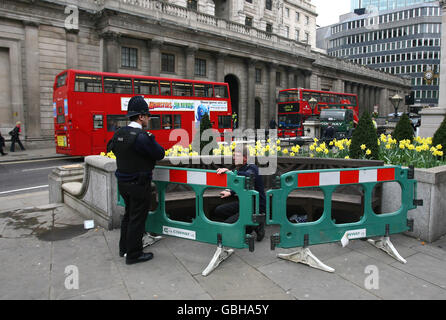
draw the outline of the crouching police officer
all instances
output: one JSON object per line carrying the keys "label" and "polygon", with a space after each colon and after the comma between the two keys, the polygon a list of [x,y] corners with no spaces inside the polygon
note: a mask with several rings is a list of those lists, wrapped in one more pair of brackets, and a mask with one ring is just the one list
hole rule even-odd
{"label": "crouching police officer", "polygon": [[145,229],[145,224],[148,212],[150,208],[152,171],[157,160],[163,159],[165,155],[165,150],[156,141],[154,135],[141,129],[148,126],[150,116],[148,105],[142,96],[136,96],[131,98],[128,104],[128,111],[127,116],[131,122],[128,126],[122,128],[117,131],[107,145],[107,152],[113,151],[116,157],[117,165],[117,169],[115,173],[118,183],[119,192],[125,203],[125,213],[121,223],[121,232],[119,245],[120,255],[122,258],[126,253],[126,264],[131,264],[148,261],[154,257],[152,253],[144,253],[142,240]]}

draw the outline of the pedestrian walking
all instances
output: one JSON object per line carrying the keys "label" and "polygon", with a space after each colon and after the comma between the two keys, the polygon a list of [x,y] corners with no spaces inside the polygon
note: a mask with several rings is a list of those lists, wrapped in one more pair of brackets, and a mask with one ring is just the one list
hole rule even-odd
{"label": "pedestrian walking", "polygon": [[151,205],[151,188],[152,174],[156,161],[163,159],[166,151],[157,142],[154,135],[141,129],[148,126],[150,115],[147,103],[142,96],[136,96],[131,98],[128,104],[127,116],[131,122],[117,131],[107,145],[107,152],[113,151],[116,157],[117,167],[115,174],[117,178],[119,192],[125,202],[125,213],[121,222],[121,231],[119,245],[119,253],[121,257],[126,256],[126,264],[133,264],[147,261],[153,258],[153,253],[143,253],[143,238],[147,216]]}
{"label": "pedestrian walking", "polygon": [[1,131],[0,134],[0,152],[2,156],[4,156],[8,154],[3,151],[3,147],[5,147],[5,138],[1,135]]}
{"label": "pedestrian walking", "polygon": [[21,122],[19,120],[16,124],[16,125],[13,130],[10,131],[9,134],[11,137],[11,143],[10,152],[15,152],[15,143],[17,142],[22,151],[25,150],[25,149],[20,139],[21,126]]}

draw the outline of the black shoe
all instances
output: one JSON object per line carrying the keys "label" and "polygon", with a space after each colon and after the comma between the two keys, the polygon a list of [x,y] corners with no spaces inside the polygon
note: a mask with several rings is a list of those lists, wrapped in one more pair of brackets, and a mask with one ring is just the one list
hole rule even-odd
{"label": "black shoe", "polygon": [[123,256],[127,253],[120,250],[119,252],[119,256],[121,257],[125,257]]}
{"label": "black shoe", "polygon": [[3,153],[2,156],[4,156],[8,154],[9,153]]}
{"label": "black shoe", "polygon": [[138,263],[147,261],[152,259],[153,258],[153,254],[149,252],[150,253],[142,253],[138,258],[132,259],[126,258],[126,264],[129,265]]}
{"label": "black shoe", "polygon": [[265,235],[265,233],[264,224],[260,224],[259,226],[255,228],[256,236],[257,234],[256,241],[260,242],[261,241],[262,241]]}

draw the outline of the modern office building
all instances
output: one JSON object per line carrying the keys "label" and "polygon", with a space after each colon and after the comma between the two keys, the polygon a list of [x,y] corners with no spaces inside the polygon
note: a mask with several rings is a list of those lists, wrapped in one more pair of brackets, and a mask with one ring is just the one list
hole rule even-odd
{"label": "modern office building", "polygon": [[340,58],[402,77],[410,77],[414,96],[414,105],[410,107],[413,112],[425,107],[438,106],[439,86],[441,19],[441,10],[438,1],[394,0],[352,0],[352,12],[341,16],[339,23],[323,28],[318,29],[318,45],[331,56]]}

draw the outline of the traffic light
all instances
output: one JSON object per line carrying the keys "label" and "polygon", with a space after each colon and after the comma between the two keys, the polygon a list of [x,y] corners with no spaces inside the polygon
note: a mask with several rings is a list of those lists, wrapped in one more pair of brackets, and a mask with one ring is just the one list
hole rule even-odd
{"label": "traffic light", "polygon": [[405,104],[408,105],[414,105],[415,102],[414,91],[410,91],[412,92],[410,94],[405,96]]}

